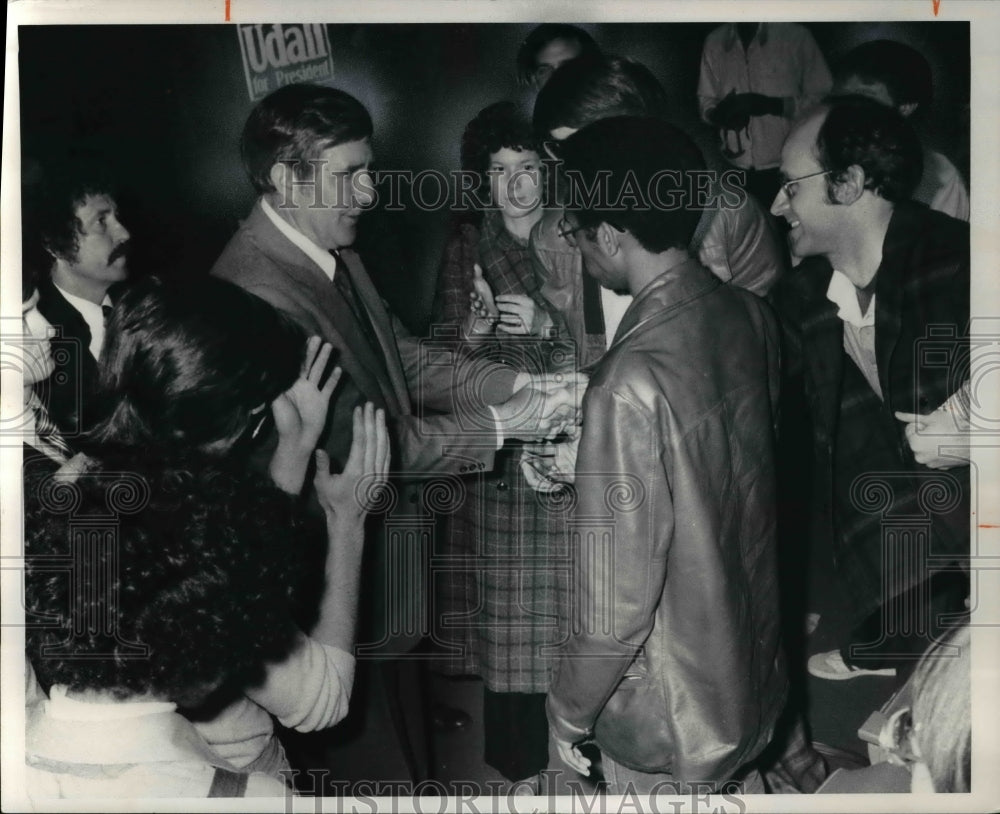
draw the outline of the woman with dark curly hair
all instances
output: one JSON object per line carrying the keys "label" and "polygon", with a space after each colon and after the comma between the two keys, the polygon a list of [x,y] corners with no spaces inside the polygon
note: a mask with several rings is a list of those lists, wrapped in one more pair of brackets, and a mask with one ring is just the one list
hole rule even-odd
{"label": "woman with dark curly hair", "polygon": [[[495,470],[467,483],[467,499],[447,520],[445,544],[452,555],[474,558],[471,570],[453,572],[441,598],[457,620],[474,618],[475,622],[456,629],[463,656],[443,669],[482,676],[484,683],[485,760],[524,791],[537,790],[537,776],[548,764],[548,730],[544,707],[552,663],[540,651],[559,641],[566,600],[565,568],[555,567],[556,559],[566,560],[566,513],[527,486],[519,465],[523,445],[509,441],[497,455]],[[460,352],[510,358],[533,372],[551,372],[576,359],[572,351],[563,353],[545,338],[553,321],[538,291],[527,241],[532,228],[542,217],[543,165],[532,128],[511,103],[503,102],[485,108],[466,126],[461,145],[462,169],[479,174],[481,198],[489,202],[474,223],[460,224],[447,246],[439,278],[434,323],[451,325],[462,338]]]}
{"label": "woman with dark curly hair", "polygon": [[[272,714],[286,726],[309,730],[331,726],[346,714],[353,678],[353,638],[367,493],[383,484],[389,457],[384,415],[369,404],[355,411],[353,446],[342,474],[331,474],[326,454],[317,451],[314,485],[327,527],[299,517],[298,499],[339,372],[323,377],[331,349],[314,337],[306,344],[296,328],[265,302],[224,281],[210,278],[171,287],[151,278],[126,292],[111,317],[101,363],[101,417],[86,443],[87,455],[77,456],[27,498],[29,657],[51,697],[29,713],[28,760],[43,795],[205,795],[224,772],[280,776],[289,765],[273,732]],[[247,467],[248,442],[259,430],[269,405],[279,435],[268,482]],[[244,792],[281,793],[258,778]],[[98,529],[76,534],[80,518],[98,518]],[[313,583],[315,603],[304,602],[309,575]],[[193,731],[173,711],[176,706],[195,722]],[[315,616],[309,637],[298,626]]]}

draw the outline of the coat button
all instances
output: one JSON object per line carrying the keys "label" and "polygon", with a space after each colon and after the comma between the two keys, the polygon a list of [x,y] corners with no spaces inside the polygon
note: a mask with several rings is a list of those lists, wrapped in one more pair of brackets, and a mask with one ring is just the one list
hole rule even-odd
{"label": "coat button", "polygon": [[496,489],[499,491],[505,491],[509,488],[507,483],[504,481],[500,481],[496,483]]}

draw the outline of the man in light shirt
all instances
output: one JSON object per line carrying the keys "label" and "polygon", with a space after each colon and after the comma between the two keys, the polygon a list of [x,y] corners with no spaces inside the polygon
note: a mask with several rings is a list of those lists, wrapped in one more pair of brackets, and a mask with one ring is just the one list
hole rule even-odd
{"label": "man in light shirt", "polygon": [[[275,306],[310,333],[331,343],[344,374],[328,415],[324,446],[335,468],[348,458],[354,407],[367,401],[386,411],[395,460],[401,471],[389,488],[402,491],[401,512],[419,512],[422,504],[413,482],[430,474],[463,475],[492,470],[495,455],[505,439],[541,440],[574,423],[581,393],[562,386],[541,392],[550,384],[506,366],[456,355],[438,361],[384,304],[357,253],[352,250],[360,216],[374,203],[375,187],[371,171],[373,125],[367,110],[357,99],[338,89],[316,85],[289,85],[264,98],[248,117],[241,141],[243,163],[260,198],[213,267],[212,274],[231,281]],[[429,552],[423,533],[403,535],[400,524],[385,522],[370,542],[360,590],[362,624],[357,656],[380,659],[366,679],[381,683],[392,707],[397,699],[396,687],[417,681],[399,678],[400,656],[408,656],[427,632],[426,571]],[[393,723],[403,755],[415,780],[421,769],[409,743],[420,743],[420,719],[401,722],[402,712]]]}
{"label": "man in light shirt", "polygon": [[52,377],[38,388],[53,420],[70,443],[89,428],[93,418],[87,406],[97,378],[97,365],[104,339],[106,317],[112,305],[109,289],[128,278],[129,232],[119,219],[118,208],[109,186],[101,180],[78,175],[65,181],[53,174],[54,180],[27,206],[26,243],[40,245],[38,276],[38,310],[60,333],[56,369]]}
{"label": "man in light shirt", "polygon": [[[968,372],[969,225],[909,201],[922,173],[921,147],[915,132],[898,111],[866,98],[846,97],[819,108],[795,126],[781,152],[782,184],[770,211],[788,222],[791,252],[806,259],[772,291],[786,334],[785,357],[790,382],[802,382],[812,425],[815,461],[812,556],[831,558],[841,582],[823,617],[841,618],[842,631],[830,627],[841,649],[813,654],[808,671],[819,678],[838,680],[865,675],[904,677],[929,642],[941,613],[964,611],[968,575],[953,572],[969,551],[969,469],[964,460],[943,457],[939,447],[964,443],[951,410],[941,408],[959,401]],[[916,529],[897,529],[900,519],[920,518]],[[935,454],[928,458],[920,447],[937,440]],[[919,620],[908,627],[905,614],[916,611]],[[929,500],[928,489],[943,499]]]}

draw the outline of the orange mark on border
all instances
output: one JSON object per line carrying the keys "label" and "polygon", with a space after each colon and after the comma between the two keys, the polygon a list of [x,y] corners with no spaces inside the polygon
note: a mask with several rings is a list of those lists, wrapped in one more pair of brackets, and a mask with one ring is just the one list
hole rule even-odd
{"label": "orange mark on border", "polygon": [[[231,0],[225,0],[225,21],[228,22],[230,21]],[[940,1],[941,0],[935,0],[935,15],[937,12],[937,7]]]}
{"label": "orange mark on border", "polygon": [[[941,0],[932,0],[933,6],[933,12],[935,16],[938,16]],[[229,1],[227,0],[227,7]]]}
{"label": "orange mark on border", "polygon": [[993,529],[1000,528],[1000,525],[992,524],[981,524],[977,527],[984,529]]}

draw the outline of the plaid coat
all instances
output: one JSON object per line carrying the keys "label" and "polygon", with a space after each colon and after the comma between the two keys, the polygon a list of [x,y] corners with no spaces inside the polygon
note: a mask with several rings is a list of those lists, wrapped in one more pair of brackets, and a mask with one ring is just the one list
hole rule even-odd
{"label": "plaid coat", "polygon": [[811,256],[771,292],[783,322],[787,373],[792,381],[801,377],[813,427],[816,466],[814,528],[820,544],[831,545],[835,562],[860,620],[887,599],[917,585],[933,570],[969,556],[969,467],[935,471],[916,463],[894,411],[928,414],[939,406],[969,378],[969,225],[909,201],[896,207],[888,228],[875,284],[875,347],[878,375],[884,400],[879,399],[843,348],[844,329],[836,307],[825,295],[833,272],[827,259]]}
{"label": "plaid coat", "polygon": [[[439,638],[453,649],[445,671],[482,676],[487,687],[496,692],[546,693],[555,659],[542,651],[566,638],[569,569],[567,529],[570,505],[564,496],[542,496],[528,486],[519,467],[522,444],[508,441],[498,453],[493,471],[465,478],[465,500],[443,523],[436,562],[434,621]],[[465,223],[448,243],[440,274],[434,320],[438,334],[442,325],[460,326],[468,313],[474,262],[479,262],[494,294],[529,294],[540,307],[546,307],[537,290],[528,248],[505,230],[498,214],[490,211],[479,229]],[[553,368],[561,354],[571,361],[573,353],[564,354],[555,343],[498,334],[487,350],[517,366],[536,370]]]}

